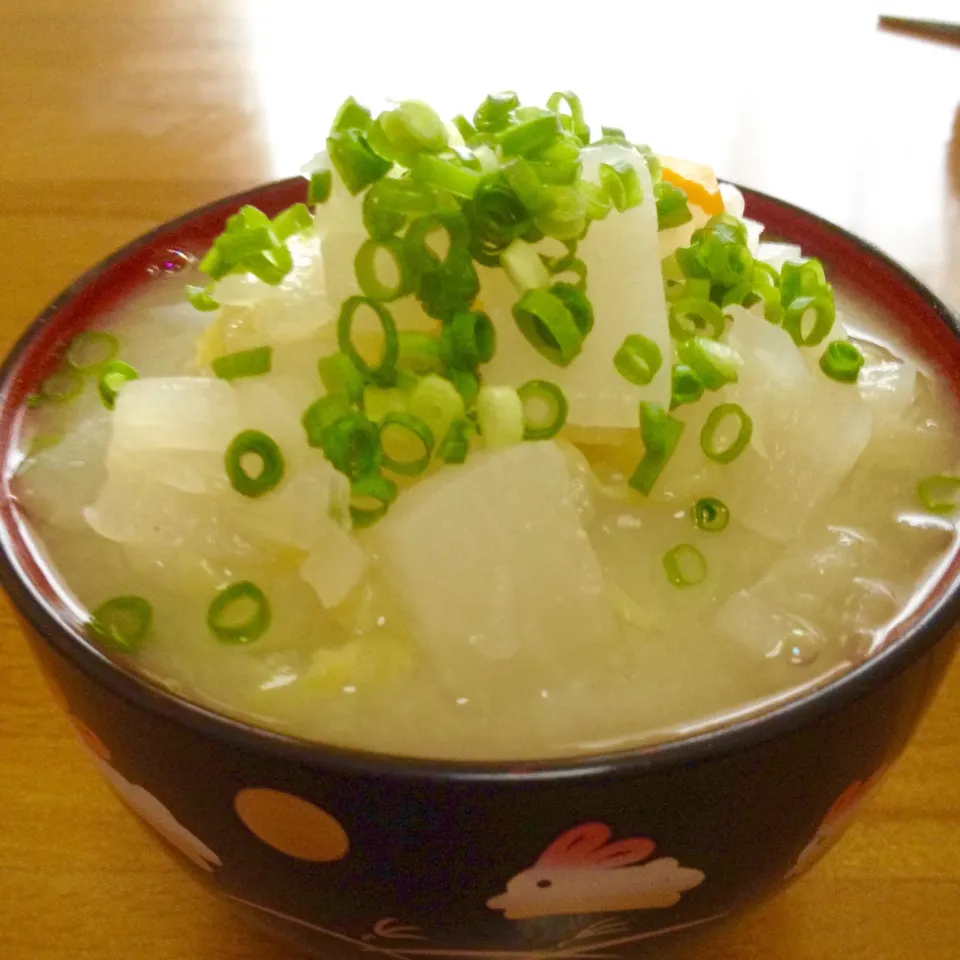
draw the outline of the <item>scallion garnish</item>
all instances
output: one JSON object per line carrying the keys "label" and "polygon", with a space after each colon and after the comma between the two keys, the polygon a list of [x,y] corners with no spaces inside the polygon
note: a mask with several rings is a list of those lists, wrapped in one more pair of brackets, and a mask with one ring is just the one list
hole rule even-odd
{"label": "scallion garnish", "polygon": [[690,367],[696,374],[700,381],[707,389],[718,390],[727,384],[737,382],[739,369],[742,365],[742,360],[737,352],[728,345],[706,337],[695,336],[680,342],[677,346],[677,354],[680,362]]}
{"label": "scallion garnish", "polygon": [[342,394],[352,404],[359,403],[363,395],[364,381],[363,377],[351,360],[343,353],[339,351],[319,359],[317,366],[319,378],[323,384],[327,394]]}
{"label": "scallion garnish", "polygon": [[304,428],[309,446],[322,449],[324,432],[331,424],[341,417],[350,412],[353,401],[345,394],[337,392],[324,396],[315,401],[306,409],[301,418],[301,422]]}
{"label": "scallion garnish", "polygon": [[269,628],[272,618],[271,606],[264,592],[252,581],[238,581],[220,589],[208,609],[207,620],[208,628],[221,643],[243,645],[259,639]]}
{"label": "scallion garnish", "polygon": [[482,364],[488,363],[494,355],[496,344],[496,334],[494,326],[488,315],[479,311],[462,311],[455,314],[444,324],[441,334],[439,348],[441,358],[448,368],[471,370]]}
{"label": "scallion garnish", "polygon": [[560,91],[552,94],[547,101],[547,108],[561,115],[561,121],[565,115],[560,112],[561,103],[565,103],[569,109],[570,131],[585,145],[589,143],[590,135],[590,129],[585,121],[583,108],[579,97],[571,91]]}
{"label": "scallion garnish", "polygon": [[353,524],[357,528],[368,527],[384,516],[397,495],[397,486],[392,480],[380,474],[376,473],[354,480],[351,485],[350,512]]}
{"label": "scallion garnish", "polygon": [[536,379],[524,383],[517,391],[522,405],[523,421],[523,439],[528,440],[545,440],[553,437],[564,427],[568,413],[568,404],[565,394],[556,384],[546,380]]}
{"label": "scallion garnish", "polygon": [[[414,281],[412,272],[409,268],[405,256],[402,242],[397,238],[378,239],[370,238],[361,245],[355,256],[355,272],[358,283],[364,296],[376,301],[389,302],[399,298],[412,290]],[[393,276],[392,280],[383,278],[377,260],[381,253],[390,259]]]}
{"label": "scallion garnish", "polygon": [[416,295],[425,313],[436,319],[445,320],[457,310],[469,310],[479,291],[479,279],[470,254],[465,248],[452,247],[444,261],[421,271]]}
{"label": "scallion garnish", "polygon": [[558,116],[552,112],[511,125],[500,137],[500,146],[504,156],[527,156],[553,143],[562,132],[562,127]]}
{"label": "scallion garnish", "polygon": [[212,294],[213,284],[204,287],[196,285],[188,285],[184,288],[189,303],[197,310],[203,312],[211,312],[219,309],[221,305]]}
{"label": "scallion garnish", "polygon": [[640,204],[643,199],[643,191],[636,168],[626,161],[621,159],[613,162],[601,164],[599,170],[600,183],[616,209],[622,212]]}
{"label": "scallion garnish", "polygon": [[324,429],[322,437],[322,446],[325,457],[339,471],[352,479],[356,479],[371,473],[377,468],[381,455],[378,425],[365,415],[354,411],[350,411],[332,422]]}
{"label": "scallion garnish", "polygon": [[519,292],[523,293],[531,289],[548,287],[550,280],[550,276],[539,255],[532,245],[519,238],[512,241],[502,253],[500,259],[500,264]]}
{"label": "scallion garnish", "polygon": [[812,296],[823,291],[827,286],[825,274],[823,267],[819,260],[811,258],[796,260],[788,260],[782,265],[779,278],[779,283],[782,299],[785,306],[802,296]]}
{"label": "scallion garnish", "polygon": [[392,110],[386,111],[379,116],[377,121],[390,143],[400,152],[409,154],[424,151],[435,153],[443,150],[447,145],[447,132],[443,121],[433,108],[420,100],[408,100],[400,103]]}
{"label": "scallion garnish", "polygon": [[435,437],[445,437],[452,421],[465,415],[464,399],[450,380],[436,374],[429,374],[418,381],[410,393],[407,402],[407,411],[427,424]]}
{"label": "scallion garnish", "polygon": [[363,390],[362,397],[362,408],[365,415],[369,420],[379,424],[387,414],[406,411],[408,397],[404,391],[396,387],[384,388],[371,385],[366,385]]}
{"label": "scallion garnish", "polygon": [[392,412],[386,414],[380,422],[380,437],[381,461],[384,467],[400,475],[411,476],[419,475],[428,467],[435,443],[433,434],[428,425],[418,417],[402,412]]}
{"label": "scallion garnish", "polygon": [[365,131],[371,126],[372,116],[370,110],[357,102],[353,97],[349,96],[341,105],[334,119],[331,129],[335,132],[353,129]]}
{"label": "scallion garnish", "polygon": [[673,453],[685,428],[685,424],[669,415],[660,404],[652,402],[642,402],[640,406],[640,423],[641,439],[644,445],[644,455],[628,482],[632,488],[645,495],[649,494]]}
{"label": "scallion garnish", "polygon": [[278,241],[282,243],[294,235],[305,231],[313,226],[313,218],[307,205],[303,203],[296,203],[281,211],[271,222],[271,226]]}
{"label": "scallion garnish", "polygon": [[658,219],[658,230],[665,230],[689,222],[692,218],[688,203],[687,197],[683,190],[665,181],[655,183],[654,194]]}
{"label": "scallion garnish", "polygon": [[819,365],[824,374],[835,381],[842,383],[856,383],[861,369],[865,362],[863,355],[856,345],[848,341],[832,341],[820,357]]}
{"label": "scallion garnish", "polygon": [[151,629],[153,621],[153,607],[145,598],[130,595],[112,598],[103,603],[93,611],[87,625],[88,631],[96,640],[124,653],[131,653],[141,646]]}
{"label": "scallion garnish", "polygon": [[[381,303],[366,297],[352,296],[343,302],[338,320],[337,336],[339,349],[354,365],[364,377],[382,382],[391,380],[394,376],[398,354],[398,338],[396,325],[390,313]],[[360,354],[353,342],[352,333],[356,312],[363,307],[368,307],[374,314],[381,330],[382,342],[376,362],[371,364]]]}
{"label": "scallion garnish", "polygon": [[696,402],[704,394],[704,385],[693,369],[686,364],[678,363],[673,366],[671,374],[671,399],[670,410],[674,409],[679,406]]}
{"label": "scallion garnish", "polygon": [[229,380],[262,375],[269,373],[272,367],[272,360],[273,348],[268,345],[221,356],[212,361],[211,367],[216,377],[225,380]]}
{"label": "scallion garnish", "polygon": [[506,127],[510,121],[511,112],[519,106],[519,99],[516,93],[512,91],[505,91],[488,95],[474,114],[473,123],[479,133],[494,133]]}
{"label": "scallion garnish", "polygon": [[679,588],[684,588],[697,585],[705,580],[707,573],[707,563],[701,552],[694,546],[690,544],[681,544],[664,553],[662,563],[668,579],[671,584]]}
{"label": "scallion garnish", "polygon": [[282,480],[285,470],[284,458],[278,444],[266,434],[255,430],[244,430],[231,441],[225,454],[224,462],[227,475],[234,490],[245,497],[257,498],[269,492]]}
{"label": "scallion garnish", "polygon": [[782,324],[797,345],[803,347],[815,346],[821,343],[831,331],[835,320],[835,307],[832,294],[827,291],[823,291],[816,294],[800,296],[789,302],[784,301],[784,314]]}
{"label": "scallion garnish", "polygon": [[662,356],[659,347],[651,339],[639,334],[632,334],[627,336],[614,355],[613,360],[614,367],[628,382],[641,386],[649,384],[662,366]]}
{"label": "scallion garnish", "polygon": [[420,155],[411,162],[410,172],[414,182],[439,190],[446,191],[458,197],[470,199],[475,195],[483,179],[482,174],[465,166],[442,158],[429,155]]}
{"label": "scallion garnish", "polygon": [[81,374],[89,374],[97,372],[106,363],[114,359],[119,351],[119,342],[115,336],[103,330],[81,332],[72,339],[65,352],[65,361],[69,367]]}
{"label": "scallion garnish", "polygon": [[479,390],[479,380],[476,374],[472,371],[457,368],[447,371],[447,379],[452,383],[467,409],[471,408],[475,405]]}
{"label": "scallion garnish", "polygon": [[720,307],[706,298],[684,297],[671,304],[669,312],[669,325],[671,334],[675,340],[682,340],[695,336],[710,337],[716,339],[722,335],[725,325],[724,315]]}
{"label": "scallion garnish", "polygon": [[464,115],[461,114],[454,117],[452,121],[453,124],[465,142],[470,140],[478,134],[476,129]]}
{"label": "scallion garnish", "polygon": [[60,370],[46,377],[40,384],[39,393],[43,400],[54,403],[65,403],[71,401],[82,392],[84,384],[82,376],[76,370]]}
{"label": "scallion garnish", "polygon": [[446,434],[437,452],[439,458],[448,464],[460,464],[464,462],[469,451],[470,440],[475,430],[473,422],[465,417],[458,417],[451,422]]}
{"label": "scallion garnish", "polygon": [[383,177],[391,168],[392,162],[380,156],[371,149],[364,134],[359,129],[346,129],[331,133],[326,142],[327,150],[330,160],[350,193],[356,195],[368,186]]}
{"label": "scallion garnish", "polygon": [[[738,403],[724,403],[712,409],[701,430],[700,442],[701,448],[706,456],[717,463],[726,464],[736,459],[747,447],[751,441],[753,427],[752,420]],[[736,425],[736,433],[731,436],[729,427],[732,422]]]}
{"label": "scallion garnish", "polygon": [[398,331],[398,355],[397,366],[400,371],[417,376],[421,376],[431,373],[439,373],[443,367],[441,337],[421,331]]}
{"label": "scallion garnish", "polygon": [[502,168],[502,174],[506,181],[526,208],[534,214],[550,208],[553,204],[551,192],[541,181],[533,164],[524,158],[515,158]]}
{"label": "scallion garnish", "polygon": [[916,492],[918,500],[925,510],[936,514],[945,515],[952,513],[960,506],[960,477],[952,475],[938,474],[921,479],[917,485]]}
{"label": "scallion garnish", "polygon": [[98,390],[101,401],[106,408],[110,410],[114,409],[118,393],[129,382],[140,378],[137,372],[131,365],[121,361],[112,360],[102,366],[98,382]]}
{"label": "scallion garnish", "polygon": [[706,497],[696,501],[691,511],[691,517],[697,528],[707,532],[719,532],[726,528],[730,518],[728,509],[722,501],[713,497]]}
{"label": "scallion garnish", "polygon": [[553,293],[542,289],[528,290],[514,305],[512,311],[518,327],[529,343],[548,360],[561,367],[568,366],[581,351],[584,338],[571,312],[560,298]]}
{"label": "scallion garnish", "polygon": [[328,168],[311,172],[308,188],[307,199],[307,203],[311,205],[323,204],[327,202],[331,193],[332,187],[332,172]]}
{"label": "scallion garnish", "polygon": [[507,386],[497,386],[483,385],[479,391],[477,401],[477,422],[486,447],[490,449],[497,449],[518,444],[524,439],[525,428],[524,419],[524,407],[517,390]]}

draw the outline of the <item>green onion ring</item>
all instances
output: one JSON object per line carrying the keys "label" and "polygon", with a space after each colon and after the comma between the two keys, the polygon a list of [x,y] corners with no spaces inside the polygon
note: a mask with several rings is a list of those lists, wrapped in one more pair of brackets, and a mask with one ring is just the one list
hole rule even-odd
{"label": "green onion ring", "polygon": [[104,364],[114,359],[119,351],[119,342],[115,336],[104,331],[97,330],[82,332],[72,339],[66,350],[65,359],[68,366],[79,373],[86,374],[97,372]]}
{"label": "green onion ring", "polygon": [[677,546],[666,552],[663,557],[662,563],[668,579],[671,584],[679,588],[694,586],[704,581],[707,575],[707,563],[701,552],[694,545],[685,543]]}
{"label": "green onion ring", "polygon": [[644,386],[650,383],[662,366],[662,354],[656,343],[641,334],[632,334],[627,336],[613,357],[613,365],[624,379],[635,385]]}
{"label": "green onion ring", "polygon": [[[218,592],[208,609],[207,622],[208,628],[221,643],[241,645],[250,643],[261,637],[270,626],[272,615],[270,604],[264,592],[255,584],[250,581],[238,581],[225,587]],[[233,622],[234,607],[246,603],[253,603],[253,608],[248,617],[240,623]]]}
{"label": "green onion ring", "polygon": [[60,370],[45,378],[40,385],[39,392],[44,400],[55,403],[66,403],[77,397],[83,390],[84,382],[81,375],[74,370]]}
{"label": "green onion ring", "polygon": [[[392,379],[395,374],[398,351],[398,338],[396,325],[389,311],[380,303],[365,297],[353,296],[344,301],[339,315],[337,332],[339,349],[354,365],[364,377],[381,381]],[[383,334],[383,344],[378,364],[372,366],[359,354],[352,341],[352,327],[356,311],[363,306],[367,306],[375,313]]]}
{"label": "green onion ring", "polygon": [[[413,277],[405,259],[403,243],[398,238],[376,239],[371,237],[360,246],[355,257],[355,274],[363,295],[372,300],[390,302],[407,294],[413,288]],[[378,275],[376,259],[380,250],[387,253],[393,261],[397,275],[396,283],[391,286],[383,282]]]}
{"label": "green onion ring", "polygon": [[385,515],[398,494],[396,484],[388,478],[380,474],[371,474],[353,481],[351,485],[351,498],[350,511],[353,525],[358,528],[371,526]]}
{"label": "green onion ring", "polygon": [[706,532],[719,532],[727,527],[730,517],[728,508],[721,500],[711,497],[706,497],[696,501],[691,510],[691,517],[696,527]]}
{"label": "green onion ring", "polygon": [[137,371],[130,365],[121,361],[114,360],[107,363],[101,368],[98,384],[98,391],[103,405],[110,410],[115,409],[116,397],[125,384],[139,378]]}
{"label": "green onion ring", "polygon": [[324,429],[322,436],[322,446],[325,457],[339,471],[352,479],[356,479],[372,472],[377,468],[381,455],[378,426],[366,416],[354,411],[350,411],[337,419]]}
{"label": "green onion ring", "polygon": [[[254,430],[246,430],[238,434],[231,442],[225,454],[225,470],[234,490],[244,496],[251,498],[257,498],[269,492],[282,480],[285,470],[284,459],[280,448],[272,438],[262,432]],[[245,456],[255,456],[261,462],[261,469],[258,474],[252,475],[248,473],[242,462]]]}
{"label": "green onion ring", "polygon": [[960,505],[960,477],[943,474],[938,474],[921,479],[917,485],[916,491],[917,497],[924,509],[935,514],[946,515],[955,511]]}
{"label": "green onion ring", "polygon": [[94,638],[111,647],[125,653],[130,653],[137,649],[150,632],[153,621],[153,607],[147,600],[138,596],[119,596],[106,601],[93,611],[87,625],[88,630]]}
{"label": "green onion ring", "polygon": [[[554,437],[565,425],[568,414],[568,402],[564,393],[556,384],[546,380],[534,379],[523,384],[517,391],[523,406],[524,440],[545,440]],[[545,412],[538,416],[536,411],[537,405],[544,406]]]}
{"label": "green onion ring", "polygon": [[218,378],[228,381],[241,378],[263,375],[269,373],[272,367],[272,359],[273,349],[270,345],[228,354],[214,359],[210,365],[214,373]]}
{"label": "green onion ring", "polygon": [[[716,406],[709,414],[701,431],[700,442],[701,448],[706,456],[717,463],[728,464],[737,458],[749,445],[753,430],[752,420],[738,403],[726,403]],[[739,424],[737,436],[726,447],[718,448],[716,444],[717,435],[724,421],[732,416]]]}
{"label": "green onion ring", "polygon": [[819,365],[823,373],[828,377],[840,383],[856,383],[859,377],[860,371],[865,362],[863,355],[856,345],[848,341],[834,341],[827,346],[819,361]]}
{"label": "green onion ring", "polygon": [[526,292],[513,306],[512,313],[520,331],[530,344],[549,361],[561,367],[569,365],[581,351],[584,337],[571,313],[561,299],[551,292],[535,289]]}
{"label": "green onion ring", "polygon": [[[428,467],[435,443],[433,434],[429,426],[420,418],[404,412],[389,412],[380,421],[380,437],[381,459],[383,466],[395,473],[406,476],[417,476]],[[393,435],[399,435],[402,443],[413,443],[419,446],[419,456],[402,459],[391,454],[387,445],[397,438]]]}

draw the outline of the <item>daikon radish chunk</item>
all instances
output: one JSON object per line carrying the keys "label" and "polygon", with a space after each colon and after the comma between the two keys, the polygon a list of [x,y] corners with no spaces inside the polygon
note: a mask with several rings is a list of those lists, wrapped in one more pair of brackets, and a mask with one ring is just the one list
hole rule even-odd
{"label": "daikon radish chunk", "polygon": [[335,607],[342,603],[361,580],[369,563],[368,555],[351,533],[334,524],[314,546],[311,552],[300,568],[300,575],[315,591],[325,609]]}

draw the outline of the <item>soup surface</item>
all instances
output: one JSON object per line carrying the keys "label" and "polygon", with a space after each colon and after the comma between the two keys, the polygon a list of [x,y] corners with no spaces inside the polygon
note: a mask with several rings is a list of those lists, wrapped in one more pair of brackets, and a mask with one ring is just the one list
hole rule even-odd
{"label": "soup surface", "polygon": [[[885,322],[848,304],[833,317],[833,293],[799,249],[764,242],[735,189],[719,189],[707,169],[655,158],[612,136],[579,150],[585,194],[607,209],[576,244],[541,213],[537,231],[501,245],[500,267],[462,254],[458,232],[466,222],[476,238],[479,188],[409,177],[400,163],[388,175],[449,213],[424,225],[419,247],[411,239],[421,208],[382,228],[369,184],[348,191],[333,142],[333,176],[323,155],[308,170],[321,203],[292,215],[290,236],[264,235],[252,213],[223,249],[263,255],[263,242],[291,251],[276,276],[235,264],[214,284],[196,269],[161,279],[99,324],[109,334],[74,340],[63,365],[26,414],[14,495],[65,586],[92,618],[91,634],[142,673],[181,695],[260,726],[327,743],[419,757],[492,759],[568,756],[672,739],[761,710],[835,676],[875,652],[957,545],[953,514],[960,429],[953,406]],[[429,157],[516,190],[502,140],[447,154],[458,133],[445,127]],[[534,321],[516,306],[530,291],[547,292],[565,313],[530,300]],[[587,299],[594,323],[562,328],[583,305],[567,289]],[[371,244],[366,266],[357,254],[370,233],[400,241]],[[542,145],[530,162],[548,182]],[[343,316],[350,297],[359,297],[351,326]],[[477,288],[445,297],[474,274]],[[396,124],[376,121],[399,141]]]}

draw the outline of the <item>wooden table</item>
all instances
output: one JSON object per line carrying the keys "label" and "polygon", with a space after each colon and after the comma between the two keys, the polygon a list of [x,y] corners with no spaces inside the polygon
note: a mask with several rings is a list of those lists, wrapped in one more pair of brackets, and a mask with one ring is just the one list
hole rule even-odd
{"label": "wooden table", "polygon": [[[532,98],[567,85],[605,109],[599,120],[619,124],[668,153],[709,160],[722,174],[814,209],[867,237],[904,262],[958,309],[960,297],[960,50],[877,33],[873,3],[803,3],[787,10],[771,3],[671,4],[634,27],[626,3],[583,4],[571,20],[560,18],[561,5],[488,1],[480,5],[425,3],[330,5],[319,0],[4,0],[0,5],[0,349],[4,352],[38,309],[77,273],[132,236],[205,200],[292,171],[319,147],[332,111],[345,94],[422,95],[454,113],[492,89],[511,85]],[[0,956],[6,960],[167,960],[281,960],[295,955],[234,922],[227,910],[180,873],[122,809],[77,750],[39,681],[6,602],[0,599]],[[680,960],[796,960],[914,958],[952,960],[960,953],[960,673],[958,664],[907,755],[841,848],[782,897],[699,942],[666,950]],[[915,15],[957,15],[950,1],[908,10]]]}

